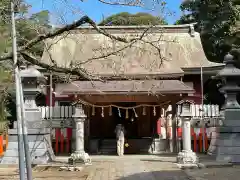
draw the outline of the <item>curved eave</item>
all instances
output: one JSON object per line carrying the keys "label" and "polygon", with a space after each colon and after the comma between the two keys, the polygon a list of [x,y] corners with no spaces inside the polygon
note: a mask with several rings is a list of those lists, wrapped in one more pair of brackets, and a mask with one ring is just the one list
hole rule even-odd
{"label": "curved eave", "polygon": [[[226,65],[224,64],[220,64],[219,66],[203,67],[202,68],[203,74],[215,75]],[[199,75],[197,74],[201,74],[201,67],[194,67],[190,68],[182,68],[182,71],[183,69],[185,75],[194,74]]]}
{"label": "curved eave", "polygon": [[[116,76],[116,75],[106,74],[96,75],[96,77],[97,77],[109,80],[114,80],[127,79],[125,80],[132,79],[163,79],[174,78],[178,78],[184,76],[184,72],[180,73],[174,73],[156,74],[129,74]],[[63,79],[67,77],[66,76],[64,73],[52,73],[57,76],[58,76]],[[41,68],[41,72],[45,75],[50,75],[50,72],[48,70],[42,69]],[[76,76],[71,76],[72,79],[80,79]]]}
{"label": "curved eave", "polygon": [[121,95],[119,94],[126,95],[133,95],[142,94],[147,95],[170,94],[182,94],[195,93],[194,89],[188,86],[182,82],[178,80],[138,80],[134,81],[111,81],[105,82],[95,81],[75,81],[71,83],[67,84],[58,84],[56,87],[55,91],[59,94],[66,95],[75,94],[104,95],[108,94]]}
{"label": "curved eave", "polygon": [[127,95],[125,96],[132,95],[150,95],[148,96],[155,95],[174,95],[187,94],[191,94],[195,93],[195,90],[165,90],[167,91],[160,90],[162,91],[155,92],[153,93],[145,91],[140,92],[140,91],[133,92],[129,92],[115,91],[114,92],[110,91],[99,92],[93,91],[84,92],[74,91],[65,91],[61,94],[59,95],[74,95],[72,94],[81,95]]}

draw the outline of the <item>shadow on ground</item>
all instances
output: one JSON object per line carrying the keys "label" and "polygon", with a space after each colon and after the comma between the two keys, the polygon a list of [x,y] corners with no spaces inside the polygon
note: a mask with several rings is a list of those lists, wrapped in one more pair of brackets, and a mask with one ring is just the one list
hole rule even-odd
{"label": "shadow on ground", "polygon": [[176,161],[175,160],[171,160],[165,159],[164,160],[158,159],[142,159],[139,161],[148,162],[166,162],[175,163]]}
{"label": "shadow on ground", "polygon": [[162,170],[162,171],[144,172],[127,176],[123,177],[116,177],[116,180],[188,180],[189,178],[185,172],[181,170]]}
{"label": "shadow on ground", "polygon": [[[56,170],[50,171],[44,170],[46,171],[40,172],[33,172],[33,175],[34,179],[38,180],[42,179],[49,180],[72,179],[81,180],[113,180],[188,180],[190,179],[188,175],[183,171],[179,169],[170,170],[165,169],[160,171],[152,171],[146,172],[148,171],[143,170],[143,172],[132,174],[131,173],[131,169],[127,170],[126,168],[124,171],[124,176],[122,173],[118,174],[117,172],[112,173],[112,174],[107,173],[103,173],[108,169],[100,168],[96,168],[94,174],[95,175],[91,177],[91,173],[88,171],[83,170],[83,171],[76,172],[64,171],[66,172],[60,171],[60,172]],[[11,180],[19,179],[19,174],[15,172],[9,173],[11,172],[0,173],[0,179],[2,180],[6,180],[13,179]]]}

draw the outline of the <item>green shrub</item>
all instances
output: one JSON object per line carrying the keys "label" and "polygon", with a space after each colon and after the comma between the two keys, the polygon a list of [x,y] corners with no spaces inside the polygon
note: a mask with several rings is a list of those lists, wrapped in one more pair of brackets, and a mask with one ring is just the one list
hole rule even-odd
{"label": "green shrub", "polygon": [[8,125],[8,121],[7,116],[8,118],[9,114],[6,107],[8,102],[7,103],[8,92],[12,87],[12,75],[10,71],[8,71],[2,67],[0,67],[0,134],[2,134],[7,127]]}

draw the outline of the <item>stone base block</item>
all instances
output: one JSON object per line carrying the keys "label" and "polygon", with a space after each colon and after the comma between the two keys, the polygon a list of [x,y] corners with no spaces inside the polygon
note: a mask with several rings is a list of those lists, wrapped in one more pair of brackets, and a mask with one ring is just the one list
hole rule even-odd
{"label": "stone base block", "polygon": [[240,162],[240,154],[217,154],[216,159],[217,162],[226,163],[230,163],[239,164]]}
{"label": "stone base block", "polygon": [[[49,155],[46,154],[40,157],[35,157],[31,156],[31,161],[33,165],[46,164],[47,164],[52,161],[52,160]],[[18,155],[17,157],[13,157],[9,156],[8,157],[4,156],[2,159],[0,164],[10,164],[8,165],[14,164],[18,164],[19,162]]]}
{"label": "stone base block", "polygon": [[195,152],[194,154],[194,152],[190,150],[191,151],[186,151],[184,150],[178,154],[177,158],[177,162],[179,166],[184,167],[191,167],[189,166],[193,167],[198,166],[199,159],[196,154]]}
{"label": "stone base block", "polygon": [[[46,133],[36,134],[35,133],[31,134],[29,132],[28,137],[28,139],[29,151],[32,162],[32,164],[46,164],[54,160],[55,156],[52,149],[50,137],[50,133]],[[9,141],[7,149],[0,163],[3,164],[18,164],[18,140],[17,133],[15,129],[11,129],[11,130],[9,134]],[[37,131],[42,131],[37,129],[31,131],[31,129],[30,128],[28,132]]]}
{"label": "stone base block", "polygon": [[240,163],[240,132],[236,133],[235,131],[234,133],[232,132],[224,133],[220,132],[219,137],[217,140],[217,144],[216,149],[217,149],[216,154],[216,160],[217,162],[236,163]]}
{"label": "stone base block", "polygon": [[198,164],[190,164],[192,163],[188,164],[189,163],[185,164],[177,164],[177,166],[181,169],[190,169],[199,168]]}
{"label": "stone base block", "polygon": [[71,164],[73,165],[77,163],[88,165],[92,164],[91,163],[91,159],[89,155],[83,151],[84,152],[76,152],[72,153],[68,161],[70,165]]}
{"label": "stone base block", "polygon": [[154,139],[152,143],[152,147],[153,151],[152,153],[154,154],[158,154],[161,153],[166,152],[167,148],[167,140],[165,139]]}

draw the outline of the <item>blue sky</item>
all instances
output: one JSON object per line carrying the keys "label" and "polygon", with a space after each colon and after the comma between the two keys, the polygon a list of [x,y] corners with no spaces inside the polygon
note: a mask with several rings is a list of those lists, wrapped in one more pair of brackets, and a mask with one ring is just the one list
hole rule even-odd
{"label": "blue sky", "polygon": [[[32,7],[30,10],[31,14],[43,10],[49,10],[51,14],[51,23],[54,24],[70,23],[71,22],[78,19],[82,15],[87,15],[91,18],[97,22],[100,22],[102,19],[114,14],[121,12],[137,13],[138,12],[148,12],[154,15],[159,15],[159,11],[152,11],[141,8],[134,7],[118,6],[114,6],[108,5],[98,2],[98,0],[86,0],[82,3],[81,0],[26,0]],[[166,15],[166,20],[171,24],[175,22],[179,18],[181,14],[179,7],[182,0],[166,0],[167,4],[167,11],[173,13],[173,15]]]}

